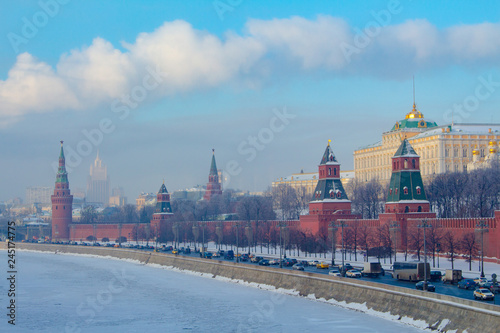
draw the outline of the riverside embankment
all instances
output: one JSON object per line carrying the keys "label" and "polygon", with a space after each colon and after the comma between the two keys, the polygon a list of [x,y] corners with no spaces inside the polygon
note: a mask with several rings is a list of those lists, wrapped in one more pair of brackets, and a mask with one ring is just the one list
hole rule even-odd
{"label": "riverside embankment", "polygon": [[[256,266],[223,261],[177,256],[170,254],[115,248],[60,245],[16,243],[16,250],[31,250],[77,254],[86,254],[136,260],[142,263],[174,267],[179,269],[211,274],[217,276],[254,283],[268,285],[289,290],[294,290],[304,297],[312,295],[316,297],[343,303],[348,307],[376,311],[406,321],[416,320],[419,327],[425,322],[428,327],[445,331],[457,330],[457,332],[497,332],[500,325],[500,312],[498,306],[458,298],[454,297],[365,281],[358,281],[354,282],[348,279],[312,273],[281,270],[277,268]],[[5,249],[7,244],[1,243],[0,249]]]}

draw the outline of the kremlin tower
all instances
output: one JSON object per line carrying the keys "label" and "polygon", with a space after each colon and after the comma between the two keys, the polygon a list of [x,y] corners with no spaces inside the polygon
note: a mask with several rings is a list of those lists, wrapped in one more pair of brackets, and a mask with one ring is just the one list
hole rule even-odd
{"label": "kremlin tower", "polygon": [[170,203],[170,196],[164,183],[164,181],[158,192],[157,197],[157,201],[155,211],[152,216],[151,225],[154,231],[155,229],[158,235],[160,234],[162,229],[164,228],[165,222],[167,220],[173,215]]}
{"label": "kremlin tower", "polygon": [[429,212],[430,208],[430,204],[427,200],[420,171],[420,158],[410,144],[407,139],[404,139],[392,159],[392,174],[389,186],[389,191],[385,207],[385,213],[391,213]]}
{"label": "kremlin tower", "polygon": [[65,164],[65,160],[63,148],[63,141],[61,141],[61,147],[59,159],[59,165],[55,185],[54,193],[51,197],[52,205],[52,241],[65,241],[69,240],[69,226],[72,222],[72,207],[73,197],[70,193],[69,184]]}
{"label": "kremlin tower", "polygon": [[221,195],[222,193],[221,185],[219,181],[218,171],[217,169],[214,152],[214,149],[212,149],[213,153],[211,165],[209,175],[209,182],[208,182],[206,187],[206,191],[203,198],[207,201],[210,201],[213,196],[216,195]]}
{"label": "kremlin tower", "polygon": [[337,161],[330,145],[330,139],[328,144],[318,167],[319,171],[319,180],[313,194],[312,200],[309,204],[309,215],[300,215],[300,221],[301,229],[310,231],[314,234],[318,232],[326,232],[329,222],[342,218],[342,219],[359,218],[359,216],[351,214],[351,203],[346,194],[340,179],[340,163]]}

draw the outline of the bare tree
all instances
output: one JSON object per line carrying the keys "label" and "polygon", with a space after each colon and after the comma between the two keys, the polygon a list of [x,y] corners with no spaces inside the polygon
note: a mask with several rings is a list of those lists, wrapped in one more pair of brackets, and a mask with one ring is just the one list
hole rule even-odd
{"label": "bare tree", "polygon": [[459,249],[459,242],[455,236],[452,232],[449,231],[444,234],[443,241],[445,249],[447,253],[448,258],[451,262],[452,266],[452,269],[454,269],[454,262],[457,257],[458,257],[457,253]]}
{"label": "bare tree", "polygon": [[478,255],[478,244],[476,240],[476,237],[474,232],[469,232],[471,233],[464,234],[460,241],[460,245],[459,246],[466,254],[466,260],[469,264],[469,270],[472,270],[471,266],[472,264],[473,259]]}
{"label": "bare tree", "polygon": [[368,263],[368,256],[370,244],[373,242],[373,238],[372,231],[367,225],[361,225],[359,228],[359,245],[364,251],[366,255],[365,259]]}

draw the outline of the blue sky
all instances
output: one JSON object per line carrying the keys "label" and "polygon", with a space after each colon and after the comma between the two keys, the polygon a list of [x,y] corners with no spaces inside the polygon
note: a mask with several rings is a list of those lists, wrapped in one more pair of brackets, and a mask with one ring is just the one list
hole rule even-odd
{"label": "blue sky", "polygon": [[[2,182],[0,200],[23,195],[26,186],[53,186],[54,172],[52,165],[58,155],[58,141],[63,139],[68,150],[76,151],[69,177],[72,189],[85,189],[88,172],[98,148],[110,175],[112,187],[123,186],[131,202],[142,191],[156,191],[164,177],[169,191],[207,183],[211,149],[215,147],[218,166],[231,174],[230,187],[253,191],[266,189],[273,180],[301,170],[315,171],[328,139],[332,139],[334,150],[344,170],[353,168],[352,151],[358,147],[375,142],[412,108],[412,76],[415,75],[417,107],[424,115],[440,124],[449,123],[449,110],[475,96],[477,86],[492,90],[468,111],[455,115],[455,119],[464,122],[500,122],[498,114],[499,94],[500,25],[498,18],[500,3],[493,1],[228,1],[125,1],[28,0],[0,3],[0,121]],[[108,130],[86,147],[89,138],[84,133],[95,133],[104,120]],[[123,98],[128,95],[137,97],[139,102],[126,106]],[[277,114],[291,115],[283,121]],[[260,141],[252,147],[251,137]]]}

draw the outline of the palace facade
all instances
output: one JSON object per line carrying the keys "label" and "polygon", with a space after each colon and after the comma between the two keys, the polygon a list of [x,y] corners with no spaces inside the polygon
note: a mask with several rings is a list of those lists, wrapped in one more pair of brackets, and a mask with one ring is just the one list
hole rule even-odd
{"label": "palace facade", "polygon": [[384,183],[388,182],[391,177],[391,157],[403,139],[407,139],[420,157],[420,168],[423,178],[437,174],[449,172],[457,172],[468,171],[468,165],[473,161],[474,153],[480,160],[486,159],[493,149],[496,156],[500,139],[500,124],[453,124],[438,126],[436,122],[425,118],[414,103],[412,110],[401,120],[395,123],[391,130],[383,133],[381,141],[358,149],[354,151],[354,166],[356,178],[362,181],[377,179]]}

